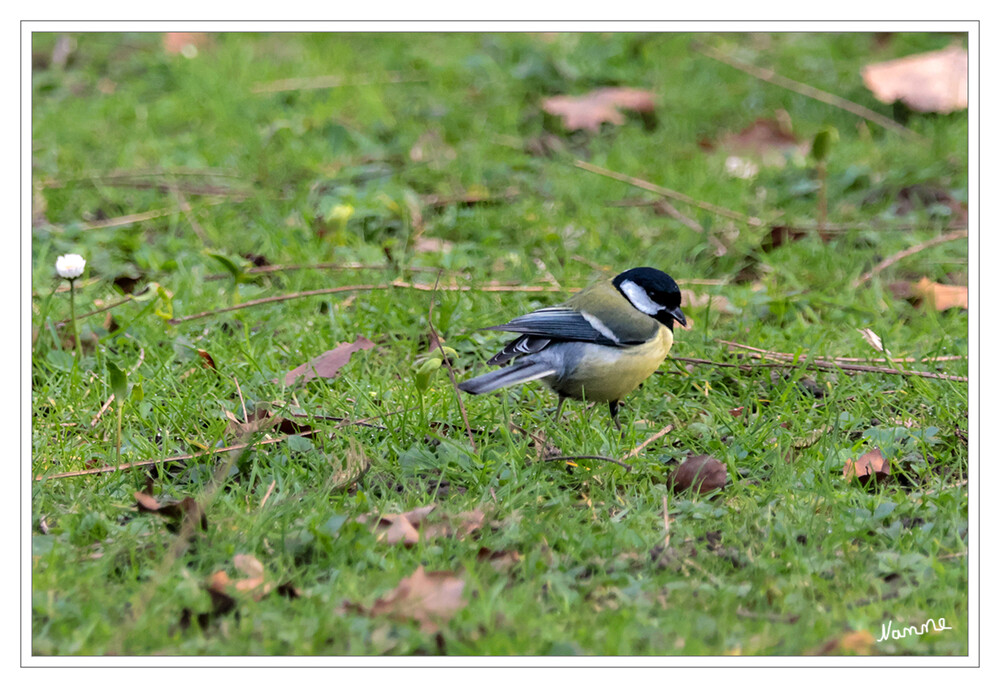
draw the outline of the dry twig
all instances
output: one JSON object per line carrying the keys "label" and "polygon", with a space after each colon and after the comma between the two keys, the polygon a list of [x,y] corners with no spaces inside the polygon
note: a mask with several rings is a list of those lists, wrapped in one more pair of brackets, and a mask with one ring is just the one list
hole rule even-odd
{"label": "dry twig", "polygon": [[835,369],[847,372],[866,372],[920,377],[961,382],[968,382],[968,377],[923,371],[907,370],[896,368],[891,368],[817,359],[806,361],[796,362],[793,354],[769,351],[730,341],[718,339],[718,342],[735,348],[748,350],[755,353],[748,354],[753,358],[773,360],[782,367],[816,369]]}
{"label": "dry twig", "polygon": [[647,446],[672,431],[674,426],[669,424],[647,439],[624,456],[622,460],[627,460],[636,456]]}
{"label": "dry twig", "polygon": [[605,176],[683,203],[694,206],[711,213],[718,215],[756,227],[765,225],[761,219],[745,215],[741,213],[703,201],[698,200],[668,188],[656,185],[644,180],[626,175],[594,165],[578,159],[574,166],[588,171]]}
{"label": "dry twig", "polygon": [[561,461],[596,460],[611,462],[625,468],[629,473],[633,470],[632,466],[622,461],[609,457],[597,455],[577,455],[573,456],[557,456],[540,459],[541,462]]}
{"label": "dry twig", "polygon": [[968,229],[959,229],[954,231],[944,234],[901,251],[889,257],[882,261],[871,270],[860,277],[852,284],[852,288],[857,288],[888,267],[901,260],[917,253],[925,249],[950,241],[968,237]]}
{"label": "dry twig", "polygon": [[927,142],[926,138],[914,131],[902,126],[893,120],[870,109],[838,96],[828,93],[810,85],[793,80],[778,74],[772,70],[762,68],[739,61],[704,43],[694,42],[692,48],[702,54],[760,79],[841,109],[903,135],[915,141]]}

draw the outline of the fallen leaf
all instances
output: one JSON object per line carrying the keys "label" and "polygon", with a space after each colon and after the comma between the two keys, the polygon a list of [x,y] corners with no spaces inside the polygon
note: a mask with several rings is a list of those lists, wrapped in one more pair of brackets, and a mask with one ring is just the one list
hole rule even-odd
{"label": "fallen leaf", "polygon": [[554,96],[542,100],[542,109],[549,114],[561,117],[566,130],[585,130],[598,132],[602,123],[606,122],[617,125],[624,124],[625,118],[620,109],[630,110],[641,113],[651,113],[655,110],[654,93],[637,89],[612,87],[598,89],[581,96]]}
{"label": "fallen leaf", "polygon": [[207,530],[208,524],[206,515],[196,500],[190,497],[186,497],[179,501],[169,501],[162,504],[150,494],[143,492],[135,492],[134,495],[140,512],[156,513],[168,520],[167,527],[171,532],[176,532],[181,529],[182,524],[191,521],[193,525],[200,525],[202,530]]}
{"label": "fallen leaf", "polygon": [[968,52],[960,46],[952,46],[944,49],[865,66],[861,72],[866,87],[883,103],[892,103],[899,100],[915,111],[947,113],[968,108]]}
{"label": "fallen leaf", "polygon": [[707,306],[713,311],[723,313],[735,314],[739,311],[734,308],[725,296],[714,294],[700,293],[700,294],[688,289],[682,289],[681,292],[683,305],[685,309],[702,309]]}
{"label": "fallen leaf", "polygon": [[724,463],[708,455],[697,455],[688,458],[672,472],[668,479],[669,483],[676,492],[693,487],[696,492],[703,494],[724,487],[727,481],[727,471]]}
{"label": "fallen leaf", "polygon": [[[427,516],[437,508],[435,503],[401,514],[380,514],[375,522],[373,530],[377,540],[392,544],[414,545],[423,537],[424,541],[444,537],[464,538],[482,527],[485,521],[485,514],[479,509],[462,512],[456,516],[442,514],[432,522],[428,522]],[[369,522],[369,515],[362,515],[354,520],[363,523]]]}
{"label": "fallen leaf", "polygon": [[880,337],[869,328],[858,329],[858,331],[868,344],[878,352],[883,352],[885,351]]}
{"label": "fallen leaf", "polygon": [[786,243],[795,242],[807,236],[807,232],[793,227],[789,227],[781,225],[776,225],[771,227],[768,235],[764,237],[761,243],[761,249],[765,252],[770,252]]}
{"label": "fallen leaf", "polygon": [[284,381],[286,386],[290,386],[300,380],[306,382],[316,377],[331,378],[336,376],[341,368],[348,363],[353,353],[360,350],[368,350],[374,347],[374,343],[360,335],[353,343],[343,343],[299,366],[286,374]]}
{"label": "fallen leaf", "polygon": [[849,480],[858,479],[859,483],[866,486],[883,482],[890,477],[890,469],[889,462],[884,459],[880,450],[876,449],[863,455],[858,459],[848,459],[843,469],[843,476]]}
{"label": "fallen leaf", "polygon": [[477,560],[481,562],[488,562],[496,571],[501,572],[507,571],[516,565],[521,559],[519,552],[512,550],[491,550],[485,547],[481,547],[477,554]]}
{"label": "fallen leaf", "polygon": [[942,311],[952,308],[968,309],[968,286],[946,285],[930,281],[927,277],[923,277],[920,281],[912,285],[912,293],[928,303],[937,310]]}
{"label": "fallen leaf", "polygon": [[197,56],[199,48],[208,45],[210,38],[210,34],[204,33],[178,32],[171,32],[163,34],[163,46],[166,53],[173,54],[180,54],[186,57],[191,58]]}
{"label": "fallen leaf", "polygon": [[203,364],[208,368],[215,370],[217,370],[215,362],[212,356],[206,351],[202,349],[198,349],[197,353],[203,360]]}
{"label": "fallen leaf", "polygon": [[714,142],[702,143],[702,147],[709,150],[716,149],[730,153],[726,162],[727,170],[731,175],[745,177],[730,170],[730,158],[740,161],[740,169],[745,172],[748,164],[760,163],[766,166],[779,167],[784,166],[788,157],[795,154],[805,155],[809,148],[809,143],[800,141],[793,135],[790,118],[786,111],[778,111],[776,118],[759,118],[738,133],[724,135]]}
{"label": "fallen leaf", "polygon": [[248,577],[259,577],[264,575],[264,566],[256,557],[246,554],[236,554],[233,560],[235,568]]}
{"label": "fallen leaf", "polygon": [[454,614],[465,606],[466,602],[462,597],[465,582],[450,572],[442,571],[426,572],[421,564],[412,575],[402,580],[396,588],[376,601],[368,613],[373,616],[388,616],[399,619],[415,620],[419,622],[422,630],[429,633],[437,631],[439,622],[450,620]]}
{"label": "fallen leaf", "polygon": [[246,421],[240,421],[238,417],[228,410],[223,410],[229,421],[226,428],[226,433],[242,439],[257,432],[265,432],[273,428],[277,428],[279,432],[288,435],[294,435],[308,432],[312,430],[311,426],[291,419],[276,415],[271,411],[265,408],[258,408],[248,414]]}
{"label": "fallen leaf", "polygon": [[867,630],[845,632],[843,635],[831,638],[809,654],[816,655],[831,655],[835,654],[871,655],[876,642],[874,636]]}

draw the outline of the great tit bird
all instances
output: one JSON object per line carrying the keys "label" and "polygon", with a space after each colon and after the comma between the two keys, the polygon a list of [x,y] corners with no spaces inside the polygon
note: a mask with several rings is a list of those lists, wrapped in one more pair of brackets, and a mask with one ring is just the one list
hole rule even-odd
{"label": "great tit bird", "polygon": [[594,284],[557,306],[543,308],[515,318],[506,324],[483,328],[521,334],[488,361],[488,365],[510,365],[463,382],[457,387],[470,394],[484,394],[504,387],[540,379],[559,395],[557,420],[567,397],[608,403],[612,421],[621,429],[617,415],[622,398],[635,389],[659,367],[672,346],[674,322],[688,324],[681,310],[681,293],[677,284],[669,275],[648,266],[628,270],[611,279]]}

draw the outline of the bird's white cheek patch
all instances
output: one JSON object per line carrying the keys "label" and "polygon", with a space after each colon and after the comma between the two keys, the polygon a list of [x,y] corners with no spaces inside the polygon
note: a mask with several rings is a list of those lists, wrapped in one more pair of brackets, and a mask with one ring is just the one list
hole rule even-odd
{"label": "bird's white cheek patch", "polygon": [[582,316],[595,330],[608,339],[616,343],[620,343],[618,337],[597,317],[587,312],[581,311]]}
{"label": "bird's white cheek patch", "polygon": [[665,308],[663,306],[653,301],[644,289],[635,283],[629,280],[625,280],[621,283],[620,288],[634,307],[646,314],[652,316]]}

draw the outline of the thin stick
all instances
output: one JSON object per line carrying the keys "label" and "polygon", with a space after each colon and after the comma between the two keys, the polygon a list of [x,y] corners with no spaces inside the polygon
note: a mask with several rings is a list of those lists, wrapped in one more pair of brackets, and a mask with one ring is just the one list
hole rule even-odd
{"label": "thin stick", "polygon": [[[284,441],[288,436],[267,439],[254,443],[242,443],[225,447],[188,454],[158,459],[153,459],[126,463],[116,466],[106,466],[98,468],[75,471],[51,475],[36,475],[34,480],[39,481],[50,479],[57,479],[114,472],[142,466],[148,466],[169,463],[207,456],[244,450],[252,444],[263,445]],[[298,434],[303,436],[313,434],[317,430],[312,430]]]}
{"label": "thin stick", "polygon": [[[111,228],[125,226],[149,220],[184,213],[180,208],[162,208],[140,213],[122,216],[102,221],[82,223],[81,228],[85,230],[91,230]],[[205,205],[216,205],[232,201],[232,197],[206,200]],[[65,231],[65,227],[61,225],[48,225],[49,229],[55,231]]]}
{"label": "thin stick", "polygon": [[939,236],[906,249],[891,256],[882,261],[871,270],[860,277],[852,285],[853,288],[857,288],[888,267],[901,260],[925,249],[954,240],[968,237],[968,229],[960,229]]}
{"label": "thin stick", "polygon": [[[106,306],[81,314],[77,318],[78,320],[92,316],[109,310],[134,300],[133,296],[130,295],[123,299],[112,303]],[[63,326],[68,323],[71,319],[65,319],[57,322],[57,326]]]}
{"label": "thin stick", "polygon": [[392,285],[349,285],[337,287],[292,293],[258,299],[219,309],[211,310],[185,316],[172,318],[168,323],[177,324],[210,316],[266,304],[279,302],[312,296],[329,294],[350,291],[365,291],[389,289]]}
{"label": "thin stick", "polygon": [[623,457],[623,460],[627,460],[636,456],[648,445],[664,436],[673,430],[674,426],[670,423],[636,447]]}
{"label": "thin stick", "polygon": [[245,401],[241,389],[240,385],[236,376],[234,375],[233,377],[235,385],[237,389],[240,400],[244,418],[244,422],[249,422],[249,418],[245,404]]}
{"label": "thin stick", "polygon": [[[206,311],[181,317],[172,318],[168,323],[175,324],[251,307],[301,298],[347,291],[364,291],[383,290],[393,288],[402,288],[423,291],[434,291],[434,287],[426,285],[396,281],[389,284],[377,285],[351,285],[273,296],[250,301],[219,309]],[[564,291],[551,286],[523,286],[491,285],[476,287],[461,285],[445,285],[440,287],[441,291],[521,292],[557,292]],[[575,291],[571,289],[566,291]]]}
{"label": "thin stick", "polygon": [[[428,313],[428,324],[432,338],[441,354],[444,365],[449,376],[454,393],[459,406],[460,412],[470,443],[473,453],[477,453],[477,448],[461,395],[450,360],[444,350],[441,342],[441,338],[435,330],[432,318],[436,298],[432,296]],[[436,279],[435,288],[439,285]]]}
{"label": "thin stick", "polygon": [[579,168],[608,177],[680,202],[697,207],[708,212],[735,220],[756,227],[765,225],[761,219],[745,215],[741,213],[703,201],[698,200],[671,189],[653,184],[647,181],[602,168],[581,160],[576,160],[574,164]]}
{"label": "thin stick", "polygon": [[[114,472],[135,467],[155,465],[187,460],[204,456],[232,452],[242,450],[252,445],[266,445],[284,441],[290,436],[284,435],[278,437],[261,440],[253,443],[242,443],[225,447],[188,454],[158,459],[146,460],[122,464],[117,466],[107,466],[96,468],[50,475],[40,474],[35,476],[36,481],[91,475]],[[396,411],[355,421],[345,421],[333,427],[332,430],[357,425],[365,427],[374,427],[367,424],[369,421],[400,413],[407,409]],[[320,432],[318,428],[296,433],[296,436],[308,436]]]}
{"label": "thin stick", "polygon": [[791,355],[778,352],[772,352],[741,344],[719,339],[718,342],[734,347],[759,352],[756,357],[761,358],[770,358],[779,362],[785,367],[799,367],[817,369],[836,369],[845,371],[866,372],[924,377],[930,379],[939,379],[960,382],[969,382],[967,377],[929,372],[846,363],[839,363],[834,361],[814,360],[796,364],[793,360]]}
{"label": "thin stick", "polygon": [[276,480],[272,480],[260,504],[261,509],[263,507],[270,496],[271,495],[276,483]]}
{"label": "thin stick", "polygon": [[613,458],[597,455],[577,455],[575,456],[559,456],[540,459],[541,462],[562,461],[595,460],[599,460],[614,463],[626,469],[630,473],[634,467],[624,462]]}
{"label": "thin stick", "polygon": [[257,94],[305,90],[328,89],[344,87],[354,87],[380,84],[413,83],[426,82],[427,78],[402,75],[397,72],[391,72],[385,75],[361,75],[348,78],[335,75],[329,75],[310,77],[291,78],[255,84],[251,92]]}
{"label": "thin stick", "polygon": [[95,427],[106,410],[108,409],[115,398],[115,394],[112,394],[103,405],[99,411],[91,421],[91,427]]}
{"label": "thin stick", "polygon": [[[881,219],[874,218],[864,223],[828,223],[823,227],[823,231],[828,233],[864,230],[891,231],[909,231],[928,228],[926,223],[901,223],[887,222]],[[638,207],[659,206],[665,201],[634,197],[607,204],[616,207]],[[775,222],[771,224],[779,225],[789,231],[812,232],[819,230],[819,223],[807,222],[800,224],[791,224]],[[967,221],[953,220],[943,228],[947,230],[962,229],[968,229]],[[572,259],[579,259],[574,255]]]}
{"label": "thin stick", "polygon": [[927,142],[926,138],[887,117],[856,103],[806,84],[784,77],[769,69],[762,68],[737,60],[706,44],[696,42],[692,44],[694,50],[712,59],[719,61],[762,80],[844,110],[916,141]]}
{"label": "thin stick", "polygon": [[[249,275],[268,274],[280,272],[312,269],[319,270],[390,270],[397,269],[412,272],[428,272],[439,273],[441,269],[428,266],[417,266],[399,267],[388,264],[363,264],[351,262],[347,263],[325,262],[327,263],[275,265],[257,266],[249,268],[244,272]],[[221,273],[204,276],[204,281],[213,281],[233,278],[230,273]],[[445,275],[460,276],[464,274],[456,271],[445,271]]]}

